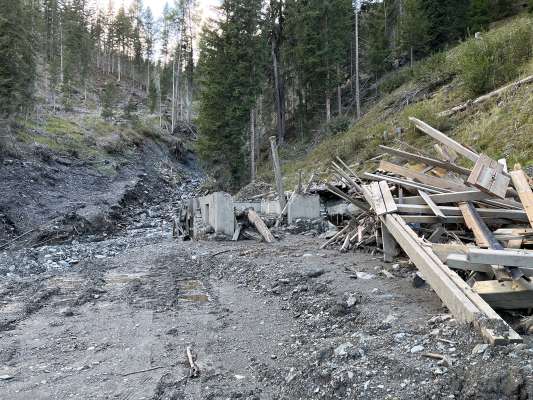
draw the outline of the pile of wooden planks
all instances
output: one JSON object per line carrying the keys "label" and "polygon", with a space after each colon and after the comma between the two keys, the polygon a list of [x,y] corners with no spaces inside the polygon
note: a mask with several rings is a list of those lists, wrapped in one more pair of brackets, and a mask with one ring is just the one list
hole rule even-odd
{"label": "pile of wooden planks", "polygon": [[[487,341],[493,344],[520,342],[521,338],[493,309],[500,309],[529,314],[533,308],[533,240],[533,195],[530,179],[518,164],[509,172],[505,160],[494,160],[463,145],[422,121],[411,117],[411,122],[420,130],[437,141],[437,158],[415,149],[415,153],[380,145],[383,154],[391,157],[392,162],[382,158],[376,172],[359,174],[339,159],[332,163],[333,175],[349,187],[347,192],[329,185],[331,192],[359,207],[363,211],[322,246],[340,246],[341,251],[374,247],[383,253],[384,261],[391,262],[402,250],[408,256],[444,303],[459,321],[471,323],[478,327]],[[464,163],[457,163],[457,157],[465,157]]]}

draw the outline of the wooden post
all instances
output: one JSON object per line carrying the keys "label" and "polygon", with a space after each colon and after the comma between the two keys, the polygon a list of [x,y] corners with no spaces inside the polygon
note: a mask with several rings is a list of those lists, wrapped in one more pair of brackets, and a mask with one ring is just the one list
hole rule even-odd
{"label": "wooden post", "polygon": [[272,158],[275,176],[277,192],[279,197],[280,208],[282,211],[285,207],[286,203],[284,191],[283,184],[281,169],[278,153],[276,141],[276,136],[271,136],[270,138],[271,144]]}
{"label": "wooden post", "polygon": [[384,262],[390,263],[394,261],[394,258],[398,255],[399,251],[398,246],[396,241],[387,228],[384,223],[381,223],[381,230],[383,246],[383,252]]}

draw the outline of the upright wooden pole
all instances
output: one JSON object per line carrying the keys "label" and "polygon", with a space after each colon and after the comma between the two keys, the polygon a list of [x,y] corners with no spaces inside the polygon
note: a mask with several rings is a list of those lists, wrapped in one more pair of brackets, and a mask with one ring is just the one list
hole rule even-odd
{"label": "upright wooden pole", "polygon": [[275,176],[277,190],[279,198],[280,208],[282,211],[285,207],[286,203],[284,192],[282,177],[281,168],[278,153],[276,141],[276,136],[270,136],[273,165]]}

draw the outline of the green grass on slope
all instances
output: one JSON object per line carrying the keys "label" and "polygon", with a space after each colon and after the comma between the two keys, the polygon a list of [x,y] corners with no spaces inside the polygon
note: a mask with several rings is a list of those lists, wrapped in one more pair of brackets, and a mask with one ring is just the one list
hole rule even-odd
{"label": "green grass on slope", "polygon": [[[329,163],[337,156],[351,163],[365,161],[380,154],[378,144],[394,145],[393,136],[395,128],[402,127],[406,131],[401,140],[434,155],[433,147],[434,141],[426,135],[414,129],[407,119],[412,116],[421,119],[462,143],[495,158],[506,157],[510,166],[518,162],[526,166],[533,164],[533,84],[510,91],[498,98],[450,117],[438,117],[438,113],[476,97],[481,87],[484,93],[511,81],[533,73],[533,20],[530,16],[517,18],[490,32],[484,33],[482,39],[470,39],[444,54],[439,54],[419,63],[413,70],[406,69],[393,73],[379,85],[392,91],[369,109],[361,119],[346,132],[325,138],[302,158],[285,162],[285,174],[292,184],[299,169],[307,173],[316,172],[325,174]],[[424,89],[428,92],[426,98],[412,100],[413,93],[424,93]],[[476,80],[485,80],[476,88]],[[442,86],[447,76],[451,82]],[[468,160],[460,160],[467,165]],[[441,86],[435,91],[431,88]],[[362,164],[362,169],[369,166]]]}

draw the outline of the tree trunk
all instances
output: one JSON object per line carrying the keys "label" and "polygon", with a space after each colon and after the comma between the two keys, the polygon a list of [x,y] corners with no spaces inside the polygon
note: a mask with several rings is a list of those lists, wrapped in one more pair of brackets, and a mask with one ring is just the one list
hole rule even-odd
{"label": "tree trunk", "polygon": [[276,40],[274,37],[272,40],[272,47],[271,51],[273,67],[274,75],[276,105],[277,111],[277,118],[278,140],[280,144],[284,142],[285,131],[284,100],[283,95],[283,91],[280,80],[279,71],[278,61],[276,52],[277,50],[277,45]]}
{"label": "tree trunk", "polygon": [[326,121],[329,122],[330,122],[331,118],[331,99],[328,93],[326,96]]}
{"label": "tree trunk", "polygon": [[175,91],[176,93],[175,76],[175,56],[174,58],[172,68],[172,106],[171,127],[171,135],[174,131],[175,125],[175,106],[176,96]]}
{"label": "tree trunk", "polygon": [[255,135],[256,137],[255,126],[255,108],[252,108],[250,112],[250,130],[251,134],[250,139],[251,161],[251,182],[255,182],[256,178],[256,161],[255,152],[256,140]]}
{"label": "tree trunk", "polygon": [[341,116],[342,114],[342,88],[340,84],[339,84],[337,88],[337,95],[338,111],[338,115]]}
{"label": "tree trunk", "polygon": [[277,190],[279,198],[280,210],[284,210],[286,202],[285,197],[280,163],[278,153],[276,141],[276,136],[270,136],[273,165],[275,176]]}
{"label": "tree trunk", "polygon": [[360,100],[360,88],[359,65],[359,16],[358,1],[356,1],[355,17],[355,50],[356,56],[355,67],[356,99],[356,107],[357,119],[360,119],[361,115]]}

